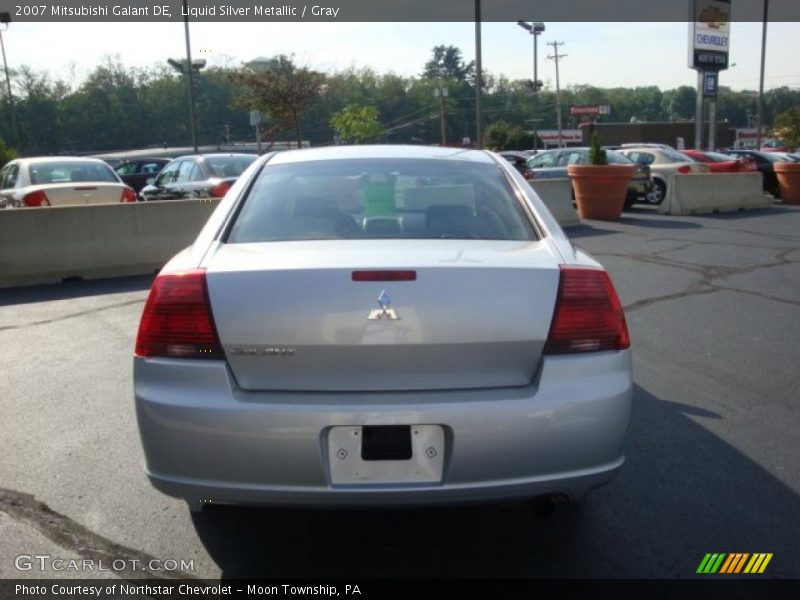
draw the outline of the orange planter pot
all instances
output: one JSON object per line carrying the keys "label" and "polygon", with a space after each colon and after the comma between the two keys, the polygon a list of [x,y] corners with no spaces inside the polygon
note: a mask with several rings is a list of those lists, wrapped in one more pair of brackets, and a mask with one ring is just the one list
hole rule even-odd
{"label": "orange planter pot", "polygon": [[610,165],[570,165],[567,170],[574,188],[578,214],[582,219],[613,220],[620,218],[624,206],[630,180],[634,173],[635,165],[612,164]]}
{"label": "orange planter pot", "polygon": [[800,163],[777,163],[773,163],[774,169],[780,188],[780,197],[784,203],[795,204],[800,204]]}

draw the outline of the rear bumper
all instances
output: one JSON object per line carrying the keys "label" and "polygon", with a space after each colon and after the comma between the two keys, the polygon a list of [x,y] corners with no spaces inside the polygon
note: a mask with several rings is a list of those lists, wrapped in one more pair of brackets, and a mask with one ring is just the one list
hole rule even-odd
{"label": "rear bumper", "polygon": [[631,196],[635,194],[640,197],[649,194],[652,190],[652,182],[648,179],[632,179],[629,185],[628,192]]}
{"label": "rear bumper", "polygon": [[[260,393],[239,391],[224,362],[134,359],[135,404],[150,480],[157,489],[195,504],[205,500],[218,503],[337,506],[419,505],[511,499],[558,493],[577,501],[591,488],[610,481],[624,462],[623,441],[629,418],[632,390],[630,351],[545,357],[534,385],[516,388],[392,393]],[[446,431],[444,475],[441,484],[368,484],[333,486],[328,465],[327,430],[334,425],[438,424]]]}

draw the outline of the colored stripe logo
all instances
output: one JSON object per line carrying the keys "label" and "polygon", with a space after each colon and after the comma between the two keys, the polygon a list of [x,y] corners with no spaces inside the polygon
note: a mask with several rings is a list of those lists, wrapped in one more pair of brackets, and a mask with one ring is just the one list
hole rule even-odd
{"label": "colored stripe logo", "polygon": [[699,574],[762,574],[773,557],[773,553],[706,553],[696,571]]}

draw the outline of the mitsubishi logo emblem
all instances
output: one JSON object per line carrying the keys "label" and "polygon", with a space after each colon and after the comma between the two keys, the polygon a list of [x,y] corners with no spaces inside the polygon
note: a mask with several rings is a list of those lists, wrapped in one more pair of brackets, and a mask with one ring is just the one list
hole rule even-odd
{"label": "mitsubishi logo emblem", "polygon": [[386,291],[384,289],[376,300],[381,308],[371,310],[368,316],[368,320],[381,320],[384,316],[389,320],[399,320],[400,318],[394,309],[390,308],[391,300]]}

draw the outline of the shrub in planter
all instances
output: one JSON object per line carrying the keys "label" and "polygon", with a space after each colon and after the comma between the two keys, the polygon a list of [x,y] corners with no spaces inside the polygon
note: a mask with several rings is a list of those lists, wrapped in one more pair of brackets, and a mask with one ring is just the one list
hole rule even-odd
{"label": "shrub in planter", "polygon": [[591,146],[589,154],[589,164],[583,165],[569,165],[567,169],[574,188],[578,214],[582,218],[604,220],[612,220],[620,218],[624,206],[630,180],[634,173],[635,165],[608,164],[606,153],[600,146],[597,134],[593,133],[591,141]]}
{"label": "shrub in planter", "polygon": [[800,204],[800,163],[782,162],[777,162],[773,164],[774,170],[780,189],[780,197],[784,203],[793,204]]}

